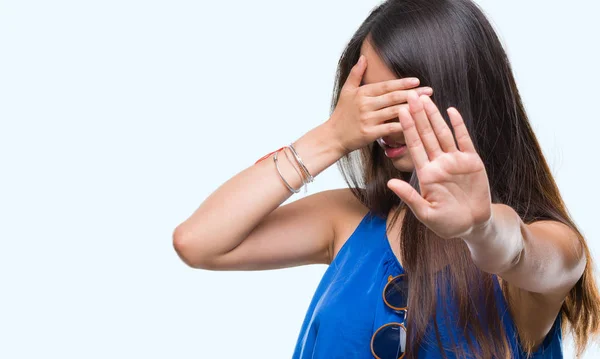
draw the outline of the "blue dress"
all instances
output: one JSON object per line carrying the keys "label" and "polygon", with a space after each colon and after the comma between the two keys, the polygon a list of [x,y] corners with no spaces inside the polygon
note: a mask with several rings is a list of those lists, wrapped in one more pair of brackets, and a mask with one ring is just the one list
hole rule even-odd
{"label": "blue dress", "polygon": [[[398,321],[398,315],[385,305],[382,299],[382,291],[389,275],[395,276],[404,272],[389,244],[386,233],[386,219],[368,212],[353,233],[342,247],[324,274],[311,301],[301,328],[292,358],[330,359],[339,358],[373,358],[370,348],[371,335],[381,326],[387,323]],[[560,314],[540,348],[533,354],[532,359],[547,358],[557,359],[562,358],[560,320]],[[519,345],[516,329],[499,286],[496,281],[502,322],[510,345],[517,359],[526,358]],[[422,343],[417,358],[424,359],[442,358],[434,340],[433,343]],[[440,332],[447,328],[439,320]],[[446,352],[448,359],[456,358],[452,353]],[[459,332],[452,328],[453,333]]]}

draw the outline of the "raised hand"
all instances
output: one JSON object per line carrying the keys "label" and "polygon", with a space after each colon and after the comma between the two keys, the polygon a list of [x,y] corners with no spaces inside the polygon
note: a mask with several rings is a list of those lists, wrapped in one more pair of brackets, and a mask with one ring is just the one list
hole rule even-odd
{"label": "raised hand", "polygon": [[491,199],[488,179],[483,162],[475,149],[462,117],[456,109],[450,106],[447,111],[456,136],[457,148],[453,135],[437,107],[428,96],[420,96],[414,91],[408,91],[408,109],[400,107],[398,116],[403,129],[405,140],[414,164],[420,187],[421,195],[407,183],[399,179],[393,179],[388,182],[388,187],[402,199],[421,222],[442,238],[460,238],[489,223],[491,216]]}
{"label": "raised hand", "polygon": [[[341,90],[339,99],[335,109],[328,121],[334,133],[334,139],[347,152],[363,147],[374,141],[378,138],[403,131],[400,123],[396,120],[398,111],[402,106],[408,107],[406,101],[408,89],[423,95],[431,95],[434,91],[429,87],[420,87],[413,89],[419,85],[419,80],[415,78],[405,78],[379,82],[360,86],[367,67],[366,58],[362,57],[353,67]],[[385,122],[389,120],[395,120],[389,123]]]}

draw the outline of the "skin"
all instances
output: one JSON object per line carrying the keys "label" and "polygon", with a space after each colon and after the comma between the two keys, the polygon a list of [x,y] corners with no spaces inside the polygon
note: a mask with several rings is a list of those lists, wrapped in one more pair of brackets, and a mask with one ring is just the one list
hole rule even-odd
{"label": "skin", "polygon": [[[539,346],[552,325],[566,296],[583,273],[586,263],[585,256],[574,231],[560,222],[546,220],[525,224],[511,207],[491,201],[489,182],[483,162],[475,150],[460,113],[454,108],[447,109],[458,143],[458,149],[454,141],[452,133],[442,117],[437,107],[428,96],[419,96],[413,91],[409,91],[408,100],[409,108],[401,108],[398,115],[403,131],[396,138],[407,144],[409,151],[399,158],[390,159],[397,170],[408,171],[416,168],[421,190],[421,195],[403,180],[395,179],[388,181],[388,187],[407,203],[418,219],[442,238],[460,238],[465,241],[477,266],[484,271],[495,274],[508,283],[512,304],[511,311],[517,326]],[[366,56],[369,66],[364,77],[364,84],[396,78],[376,55],[369,43],[364,42],[360,52]]]}
{"label": "skin", "polygon": [[[564,225],[551,221],[539,221],[526,226],[510,207],[489,202],[489,183],[478,154],[468,149],[470,139],[464,130],[457,149],[451,148],[447,130],[442,127],[435,106],[428,97],[433,91],[409,83],[408,79],[397,79],[378,57],[366,40],[361,49],[363,60],[354,66],[344,86],[337,106],[330,118],[295,141],[294,146],[314,178],[349,152],[362,147],[382,137],[408,143],[410,151],[400,158],[389,159],[399,171],[411,171],[416,168],[422,190],[422,197],[399,179],[392,179],[387,185],[408,204],[419,220],[443,238],[461,237],[470,248],[473,260],[483,270],[496,274],[509,283],[513,317],[521,332],[539,344],[548,333],[566,295],[580,277],[585,266],[585,258],[573,232]],[[177,226],[173,233],[173,246],[182,261],[191,267],[209,270],[265,270],[312,264],[329,264],[369,210],[354,197],[349,188],[321,191],[282,205],[292,195],[276,172],[271,156],[266,160],[258,161],[229,179],[206,198],[190,217]],[[289,150],[282,150],[279,162],[280,172],[293,188],[301,188],[302,182],[297,172]],[[462,119],[457,111],[449,110],[455,130],[461,128]],[[401,220],[387,234],[391,240],[399,237]],[[448,213],[463,213],[462,218],[450,217]],[[393,251],[397,251],[399,246],[392,242]]]}
{"label": "skin", "polygon": [[[361,47],[361,54],[364,55],[367,60],[368,66],[363,76],[361,84],[368,84],[382,82],[390,80],[397,79],[396,75],[389,70],[376,53],[368,41],[364,41]],[[403,172],[412,172],[414,165],[411,156],[407,154],[390,160],[393,163],[394,167]],[[402,143],[405,143],[404,134],[400,132],[389,136],[392,140],[397,140]],[[397,117],[387,121],[398,121]]]}

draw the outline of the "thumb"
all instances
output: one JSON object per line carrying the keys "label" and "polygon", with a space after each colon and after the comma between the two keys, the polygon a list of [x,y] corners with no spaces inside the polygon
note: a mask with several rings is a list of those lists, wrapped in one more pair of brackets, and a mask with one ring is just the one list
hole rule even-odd
{"label": "thumb", "polygon": [[426,200],[410,185],[406,182],[399,179],[392,179],[387,182],[388,187],[399,197],[406,203],[418,219],[422,221],[427,218],[427,212],[431,204]]}
{"label": "thumb", "polygon": [[359,59],[355,65],[353,66],[347,79],[344,86],[355,88],[359,87],[366,68],[366,59],[364,55],[360,55]]}

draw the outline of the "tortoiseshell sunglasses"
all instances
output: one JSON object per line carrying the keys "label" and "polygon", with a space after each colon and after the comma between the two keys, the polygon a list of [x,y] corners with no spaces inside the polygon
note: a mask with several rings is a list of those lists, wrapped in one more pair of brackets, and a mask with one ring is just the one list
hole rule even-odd
{"label": "tortoiseshell sunglasses", "polygon": [[401,316],[401,322],[394,322],[383,325],[373,334],[371,341],[371,352],[376,359],[400,359],[405,356],[406,342],[406,328],[403,323],[406,320],[408,296],[408,279],[405,273],[394,277],[390,275],[387,283],[383,290],[383,301],[388,307]]}

